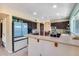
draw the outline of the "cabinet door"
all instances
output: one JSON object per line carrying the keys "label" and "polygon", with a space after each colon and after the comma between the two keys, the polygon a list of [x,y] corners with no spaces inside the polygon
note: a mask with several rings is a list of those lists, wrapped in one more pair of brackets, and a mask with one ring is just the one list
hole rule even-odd
{"label": "cabinet door", "polygon": [[56,48],[59,48],[54,46],[54,42],[52,42],[40,40],[40,44],[41,50],[40,54],[44,56],[53,56],[58,55],[58,51],[57,53],[58,49]]}
{"label": "cabinet door", "polygon": [[64,56],[79,56],[79,50],[78,52],[79,48],[79,47],[69,45],[65,44],[59,44],[59,55]]}
{"label": "cabinet door", "polygon": [[72,55],[72,50],[71,52],[72,46],[70,46],[58,43],[54,42],[45,41],[41,40],[40,42],[41,52],[40,54],[44,56],[67,56]]}
{"label": "cabinet door", "polygon": [[65,44],[60,44],[59,42],[58,47],[58,54],[61,56],[68,56],[72,55],[72,51],[71,50],[72,46]]}
{"label": "cabinet door", "polygon": [[14,42],[14,51],[17,51],[27,46],[27,39],[23,40],[17,42]]}
{"label": "cabinet door", "polygon": [[40,55],[39,44],[37,40],[38,39],[33,38],[29,38],[28,41],[29,42],[28,47],[28,55],[31,56],[39,56]]}
{"label": "cabinet door", "polygon": [[79,50],[78,52],[79,48],[79,47],[75,46],[72,46],[71,49],[71,55],[74,56],[79,56]]}

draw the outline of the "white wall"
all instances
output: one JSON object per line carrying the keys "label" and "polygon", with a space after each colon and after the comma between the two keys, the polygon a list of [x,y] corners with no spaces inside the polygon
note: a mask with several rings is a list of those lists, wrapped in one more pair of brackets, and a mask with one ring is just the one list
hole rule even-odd
{"label": "white wall", "polygon": [[11,16],[5,16],[7,17],[3,18],[3,22],[2,20],[3,26],[2,39],[3,42],[6,50],[10,53],[12,53],[12,21]]}

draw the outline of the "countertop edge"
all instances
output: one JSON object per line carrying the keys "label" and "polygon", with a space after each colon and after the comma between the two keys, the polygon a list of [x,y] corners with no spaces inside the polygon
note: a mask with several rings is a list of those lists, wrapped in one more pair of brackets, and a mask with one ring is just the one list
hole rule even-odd
{"label": "countertop edge", "polygon": [[[59,41],[55,40],[47,40],[49,39],[53,39],[53,37],[49,37],[49,35],[47,39],[46,37],[48,36],[44,36],[34,35],[29,34],[31,35],[28,35],[28,39],[29,37],[33,38],[45,41],[54,42],[55,42],[66,45],[72,46],[79,47],[79,44],[77,44],[66,42],[61,41],[57,40]],[[42,38],[38,38],[41,37],[44,37]],[[73,40],[72,39],[72,41],[73,41]],[[75,43],[76,43],[76,42],[75,41]],[[38,36],[39,36],[39,37],[38,37]]]}

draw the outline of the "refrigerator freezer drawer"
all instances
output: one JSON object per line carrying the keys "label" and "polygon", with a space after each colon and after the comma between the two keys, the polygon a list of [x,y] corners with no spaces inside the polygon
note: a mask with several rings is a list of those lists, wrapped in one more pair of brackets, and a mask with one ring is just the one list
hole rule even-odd
{"label": "refrigerator freezer drawer", "polygon": [[27,47],[27,39],[23,40],[15,42],[14,43],[14,51],[17,51],[25,47],[26,45]]}
{"label": "refrigerator freezer drawer", "polygon": [[16,37],[18,38],[14,38],[14,41],[25,39],[27,39],[27,37]]}

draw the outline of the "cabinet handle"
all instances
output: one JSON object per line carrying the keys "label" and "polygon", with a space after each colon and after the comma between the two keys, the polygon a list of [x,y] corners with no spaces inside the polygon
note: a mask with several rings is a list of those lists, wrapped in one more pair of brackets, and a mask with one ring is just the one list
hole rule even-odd
{"label": "cabinet handle", "polygon": [[39,55],[42,56],[42,54]]}
{"label": "cabinet handle", "polygon": [[39,39],[37,39],[38,44],[39,43]]}
{"label": "cabinet handle", "polygon": [[58,43],[56,41],[54,44],[55,47],[58,47]]}

